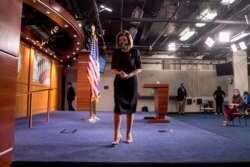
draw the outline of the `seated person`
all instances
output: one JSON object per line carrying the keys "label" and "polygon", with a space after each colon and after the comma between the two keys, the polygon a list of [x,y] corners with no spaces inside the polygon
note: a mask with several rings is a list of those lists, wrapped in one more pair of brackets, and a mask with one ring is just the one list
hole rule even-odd
{"label": "seated person", "polygon": [[240,96],[240,91],[238,89],[234,89],[234,91],[232,99],[232,104],[228,105],[230,106],[225,106],[224,104],[225,109],[224,110],[225,120],[223,125],[225,126],[229,126],[231,123],[231,122],[234,118],[232,117],[232,113],[236,113],[239,112],[239,108],[244,104],[244,101],[241,95]]}
{"label": "seated person", "polygon": [[244,111],[246,108],[250,108],[250,97],[248,92],[246,91],[245,90],[243,94],[244,102],[245,102],[244,105]]}

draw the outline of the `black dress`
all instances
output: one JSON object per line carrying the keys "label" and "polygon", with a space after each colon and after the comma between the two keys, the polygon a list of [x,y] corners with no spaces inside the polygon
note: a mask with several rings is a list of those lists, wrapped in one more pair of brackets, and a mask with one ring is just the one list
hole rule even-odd
{"label": "black dress", "polygon": [[[118,75],[116,75],[114,81],[114,100],[115,104],[114,108],[114,112],[118,114],[131,114],[136,112],[138,93],[138,82],[137,77],[136,75],[127,79],[123,79]],[[128,74],[132,72],[136,69],[140,69],[142,68],[141,63],[139,50],[135,49],[132,49],[128,52],[123,52],[119,49],[114,51],[112,58],[111,69],[115,69],[119,71],[123,71]]]}

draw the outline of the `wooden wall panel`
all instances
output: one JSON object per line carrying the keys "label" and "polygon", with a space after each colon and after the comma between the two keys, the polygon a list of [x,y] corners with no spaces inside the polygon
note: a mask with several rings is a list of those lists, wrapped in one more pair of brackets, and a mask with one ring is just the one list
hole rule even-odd
{"label": "wooden wall panel", "polygon": [[[20,96],[16,96],[16,109],[15,116],[16,118],[28,116],[27,108],[28,100],[28,95],[22,95]],[[28,92],[28,84],[25,84],[17,83],[16,88],[16,92],[19,93],[24,92]]]}
{"label": "wooden wall panel", "polygon": [[28,84],[29,72],[30,64],[29,60],[30,62],[30,48],[24,44],[22,43],[21,42],[20,49],[20,59],[18,60],[21,60],[20,67],[21,70],[20,71],[18,74],[17,81],[17,83],[23,83]]}
{"label": "wooden wall panel", "polygon": [[87,77],[87,69],[89,52],[82,52],[78,55],[77,70],[77,110],[80,111],[89,111],[91,108],[91,89],[89,81]]}
{"label": "wooden wall panel", "polygon": [[[0,152],[3,152],[10,149],[13,149],[14,145],[14,132],[15,120],[14,122],[15,115],[16,87],[17,65],[17,58],[11,55],[4,53],[0,51],[0,74],[1,78],[0,87],[0,137]],[[8,166],[13,159],[13,150],[9,152],[0,157],[0,166]]]}
{"label": "wooden wall panel", "polygon": [[[60,91],[61,93],[60,89],[56,88],[51,91],[51,95],[49,96],[51,96],[50,111],[55,111],[60,109],[60,103],[61,105],[60,99],[61,95]],[[55,97],[57,98],[54,98]]]}
{"label": "wooden wall panel", "polygon": [[[33,93],[32,98],[32,112],[33,114],[37,114],[47,112],[48,102],[48,91],[43,91],[39,92]],[[50,87],[49,85],[45,85],[34,82],[33,83],[34,61],[35,55],[41,56],[42,57],[46,59],[48,59],[47,57],[40,52],[31,48],[30,55],[30,67],[29,71],[30,75],[29,81],[30,87],[29,91],[35,91],[45,89],[51,88]]]}
{"label": "wooden wall panel", "polygon": [[[29,72],[30,66],[30,48],[26,45],[23,43],[21,43],[20,46],[20,56],[17,60],[22,62],[18,62],[20,70],[18,73],[17,79],[16,92],[19,93],[24,92],[28,92],[29,88],[29,76],[30,70]],[[16,111],[15,116],[16,118],[28,116],[28,110],[27,106],[28,102],[28,95],[23,95],[21,96],[17,96],[16,99]]]}
{"label": "wooden wall panel", "polygon": [[20,37],[21,26],[22,6],[22,0],[0,0],[0,35],[1,33],[0,42],[0,74],[1,78],[0,87],[0,145],[0,167],[10,167],[14,157],[13,149],[14,145],[15,114],[16,96],[17,67],[17,58],[19,53]]}
{"label": "wooden wall panel", "polygon": [[51,89],[52,87],[53,91],[51,91],[51,105],[50,103],[51,111],[52,111],[60,109],[61,103],[62,89],[61,88],[62,82],[61,78],[62,74],[62,67],[57,63],[59,62],[52,61],[52,65],[51,82]]}
{"label": "wooden wall panel", "polygon": [[[33,93],[32,98],[32,113],[35,114],[47,112],[48,102],[48,91],[43,91],[39,92]],[[32,85],[31,87],[31,91],[46,89],[49,87],[43,87]]]}
{"label": "wooden wall panel", "polygon": [[23,0],[10,0],[8,1],[4,0],[0,0],[0,24],[1,22],[0,30],[1,34],[0,43],[0,50],[10,54],[10,55],[15,56],[17,57],[19,53],[20,37],[21,27],[22,5]]}
{"label": "wooden wall panel", "polygon": [[[24,43],[21,43],[20,52],[21,50],[22,60],[22,69],[20,73],[17,78],[17,93],[27,92],[32,91],[45,89],[52,88],[55,90],[51,91],[50,107],[50,111],[60,110],[61,84],[61,76],[62,74],[60,64],[52,60],[51,61],[51,82],[50,86],[48,85],[43,85],[33,82],[32,83],[33,69],[33,64],[34,54],[36,54],[45,58],[49,60],[46,56],[39,52],[34,50]],[[48,102],[48,91],[43,91],[45,92],[38,92],[33,94],[32,97],[32,113],[35,114],[43,113],[47,112]],[[15,97],[17,101],[16,110],[16,118],[29,116],[28,115],[28,95],[23,95]]]}

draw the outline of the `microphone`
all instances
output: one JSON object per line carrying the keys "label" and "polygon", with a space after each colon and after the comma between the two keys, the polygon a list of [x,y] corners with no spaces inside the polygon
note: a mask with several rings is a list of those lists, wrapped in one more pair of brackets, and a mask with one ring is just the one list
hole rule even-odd
{"label": "microphone", "polygon": [[160,84],[160,82],[156,77],[155,79],[154,75],[151,75],[151,76],[156,82],[156,84]]}

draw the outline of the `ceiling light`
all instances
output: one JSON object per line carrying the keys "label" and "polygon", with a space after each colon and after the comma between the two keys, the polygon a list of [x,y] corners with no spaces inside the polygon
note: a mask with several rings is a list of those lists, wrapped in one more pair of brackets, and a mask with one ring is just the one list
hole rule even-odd
{"label": "ceiling light", "polygon": [[174,43],[169,43],[168,46],[168,51],[176,51],[176,44]]}
{"label": "ceiling light", "polygon": [[180,34],[180,41],[185,41],[195,34],[195,31],[194,30],[189,28],[188,26],[187,28],[183,30]]}
{"label": "ceiling light", "polygon": [[217,16],[217,12],[213,10],[207,9],[205,9],[200,15],[200,20],[207,21],[209,21],[213,19]]}
{"label": "ceiling light", "polygon": [[54,26],[50,31],[50,32],[52,35],[58,33],[60,29],[59,28],[58,26]]}
{"label": "ceiling light", "polygon": [[250,33],[248,32],[240,32],[240,33],[236,35],[231,38],[230,42],[233,42],[238,41],[238,40],[243,38],[249,35]]}
{"label": "ceiling light", "polygon": [[239,43],[239,45],[242,51],[243,50],[247,49],[247,47],[244,41],[243,41]]}
{"label": "ceiling light", "polygon": [[246,22],[246,23],[249,27],[249,20],[247,15],[244,15]]}
{"label": "ceiling light", "polygon": [[219,35],[219,41],[222,42],[229,42],[229,37],[230,39],[229,34],[229,32],[220,32]]}
{"label": "ceiling light", "polygon": [[183,44],[182,47],[187,48],[191,47],[191,45],[189,44]]}
{"label": "ceiling light", "polygon": [[235,44],[232,44],[231,47],[233,52],[236,52],[238,50]]}
{"label": "ceiling light", "polygon": [[100,9],[99,12],[101,12],[105,10],[109,12],[112,12],[112,9],[103,5],[100,5]]}
{"label": "ceiling light", "polygon": [[211,38],[209,36],[205,42],[205,44],[209,46],[211,48],[213,45],[215,41]]}
{"label": "ceiling light", "polygon": [[196,23],[195,26],[198,27],[202,27],[206,25],[206,23]]}
{"label": "ceiling light", "polygon": [[[217,16],[217,12],[213,10],[207,9],[204,10],[204,11],[200,13],[200,14],[197,18],[197,20],[206,21],[210,21],[216,17]],[[199,22],[194,25],[197,27],[202,27],[206,25],[206,23],[199,23]]]}
{"label": "ceiling light", "polygon": [[228,5],[232,4],[235,0],[222,0],[221,3],[223,5]]}

